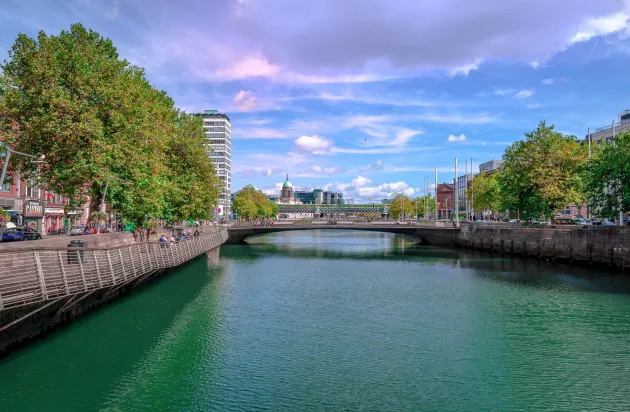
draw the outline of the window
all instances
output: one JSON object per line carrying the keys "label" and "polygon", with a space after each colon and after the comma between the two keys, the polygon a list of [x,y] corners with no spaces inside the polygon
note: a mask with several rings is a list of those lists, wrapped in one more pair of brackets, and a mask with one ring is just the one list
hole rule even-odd
{"label": "window", "polygon": [[10,181],[6,182],[5,180],[5,183],[0,186],[0,192],[9,192],[11,189],[11,183]]}
{"label": "window", "polygon": [[39,188],[40,187],[27,185],[26,188],[26,197],[29,198],[39,198]]}

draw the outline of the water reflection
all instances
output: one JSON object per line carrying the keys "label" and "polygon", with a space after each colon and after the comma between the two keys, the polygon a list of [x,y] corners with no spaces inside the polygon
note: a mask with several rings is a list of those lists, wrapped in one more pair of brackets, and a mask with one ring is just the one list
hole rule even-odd
{"label": "water reflection", "polygon": [[415,237],[388,233],[323,230],[285,232],[260,236],[250,239],[248,245],[222,246],[222,257],[239,261],[253,263],[270,255],[288,258],[309,259],[336,259],[355,260],[404,261],[419,262],[425,265],[443,265],[471,270],[475,276],[490,281],[514,283],[539,288],[556,288],[561,287],[602,292],[630,294],[630,277],[608,272],[600,268],[592,268],[528,259],[519,257],[495,255],[486,252],[461,249],[448,249],[421,245]]}

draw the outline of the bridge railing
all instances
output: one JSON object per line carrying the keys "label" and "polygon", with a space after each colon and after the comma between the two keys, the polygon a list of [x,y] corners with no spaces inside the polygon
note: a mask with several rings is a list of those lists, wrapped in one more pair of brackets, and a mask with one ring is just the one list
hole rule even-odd
{"label": "bridge railing", "polygon": [[223,227],[177,242],[143,242],[125,246],[106,249],[84,248],[34,248],[15,251],[0,252],[0,310],[17,307],[106,288],[113,288],[134,281],[159,270],[177,266],[224,243],[228,237],[227,229]]}

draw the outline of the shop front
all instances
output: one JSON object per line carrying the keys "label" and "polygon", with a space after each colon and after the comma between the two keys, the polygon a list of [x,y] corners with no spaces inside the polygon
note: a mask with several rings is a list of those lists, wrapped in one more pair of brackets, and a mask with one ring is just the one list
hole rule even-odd
{"label": "shop front", "polygon": [[23,208],[24,226],[30,227],[37,231],[41,234],[45,234],[45,231],[43,229],[44,213],[45,209],[45,202],[41,201],[33,200],[25,200]]}
{"label": "shop front", "polygon": [[64,224],[65,224],[65,230],[68,231],[73,227],[77,226],[81,224],[80,220],[82,213],[81,211],[71,210],[66,213],[66,216]]}
{"label": "shop front", "polygon": [[49,234],[58,232],[61,229],[65,229],[65,216],[64,209],[59,207],[45,207],[45,233]]}

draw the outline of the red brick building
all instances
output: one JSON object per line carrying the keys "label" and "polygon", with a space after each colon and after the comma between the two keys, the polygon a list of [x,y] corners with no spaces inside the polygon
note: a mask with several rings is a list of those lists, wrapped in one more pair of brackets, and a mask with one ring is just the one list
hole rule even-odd
{"label": "red brick building", "polygon": [[48,234],[49,230],[62,228],[69,229],[72,225],[86,222],[87,214],[82,211],[67,210],[68,201],[65,197],[44,190],[35,186],[29,186],[27,182],[14,177],[13,182],[0,186],[0,208],[9,212],[12,221],[17,224],[33,226],[43,235]]}
{"label": "red brick building", "polygon": [[438,185],[437,190],[438,212],[438,219],[451,219],[453,213],[454,201],[454,185],[452,184],[442,183]]}

